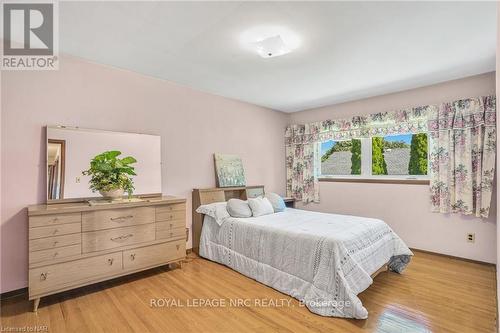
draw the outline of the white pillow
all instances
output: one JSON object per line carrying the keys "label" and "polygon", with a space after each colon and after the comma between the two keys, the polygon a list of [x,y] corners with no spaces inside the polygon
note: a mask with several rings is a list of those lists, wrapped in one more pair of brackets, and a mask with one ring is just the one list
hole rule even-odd
{"label": "white pillow", "polygon": [[227,211],[231,217],[240,218],[247,218],[252,216],[252,212],[248,204],[248,202],[238,199],[230,199],[227,203]]}
{"label": "white pillow", "polygon": [[210,216],[214,218],[217,224],[222,225],[222,224],[226,219],[230,217],[226,207],[227,203],[225,202],[216,202],[198,207],[196,210],[197,213],[204,214]]}
{"label": "white pillow", "polygon": [[256,217],[269,214],[273,214],[274,212],[273,206],[267,198],[259,197],[251,199],[248,199],[248,204],[252,210],[252,214],[255,218]]}
{"label": "white pillow", "polygon": [[265,198],[267,198],[269,200],[273,207],[275,213],[284,211],[286,207],[285,203],[282,197],[275,193],[266,193]]}

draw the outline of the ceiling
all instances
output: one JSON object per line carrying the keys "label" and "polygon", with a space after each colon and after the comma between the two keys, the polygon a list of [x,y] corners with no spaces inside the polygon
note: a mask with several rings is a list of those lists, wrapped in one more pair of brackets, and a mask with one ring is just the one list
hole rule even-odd
{"label": "ceiling", "polygon": [[[203,91],[287,112],[291,112],[409,89],[495,70],[496,34],[496,2],[60,2],[60,51],[96,62],[130,70],[171,81]],[[263,59],[239,40],[248,30],[268,25],[297,33],[301,45],[292,52],[282,56]]]}

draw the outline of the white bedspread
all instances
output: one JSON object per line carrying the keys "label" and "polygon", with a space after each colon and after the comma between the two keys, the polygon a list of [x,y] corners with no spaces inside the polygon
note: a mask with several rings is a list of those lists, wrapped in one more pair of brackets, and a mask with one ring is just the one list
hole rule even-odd
{"label": "white bedspread", "polygon": [[300,300],[313,312],[321,315],[364,319],[369,315],[357,295],[364,290],[374,281],[369,276],[389,261],[393,270],[400,272],[407,266],[412,252],[387,224],[380,220],[353,216],[320,213],[294,209],[287,209],[287,211],[254,218],[227,218],[220,227],[213,218],[205,216],[200,243],[200,256],[225,265],[247,276]]}

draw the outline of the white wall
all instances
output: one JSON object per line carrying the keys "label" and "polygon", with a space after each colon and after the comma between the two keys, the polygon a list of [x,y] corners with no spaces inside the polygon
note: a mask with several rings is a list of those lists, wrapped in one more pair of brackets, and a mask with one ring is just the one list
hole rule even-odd
{"label": "white wall", "polygon": [[[476,260],[495,263],[497,258],[496,243],[496,189],[492,201],[492,207],[488,220],[454,214],[431,213],[429,202],[429,186],[423,185],[348,183],[320,182],[320,204],[307,204],[304,209],[381,218],[389,224],[407,243],[411,247]],[[495,73],[486,74],[407,91],[295,113],[291,115],[290,123],[305,123],[322,120],[349,117],[355,115],[395,110],[408,107],[438,103],[466,97],[495,94]],[[468,243],[465,236],[470,232],[476,233],[476,243]]]}

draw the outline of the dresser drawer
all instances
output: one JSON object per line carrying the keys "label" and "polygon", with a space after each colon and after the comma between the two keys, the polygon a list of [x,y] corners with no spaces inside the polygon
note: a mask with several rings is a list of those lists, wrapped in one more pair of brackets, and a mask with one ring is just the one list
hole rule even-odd
{"label": "dresser drawer", "polygon": [[29,253],[29,263],[32,264],[41,262],[51,260],[68,257],[81,254],[81,244],[72,245],[68,246],[51,249],[37,251]]}
{"label": "dresser drawer", "polygon": [[149,241],[155,240],[155,223],[144,225],[118,228],[105,230],[88,232],[82,233],[82,252],[85,253],[109,249]]}
{"label": "dresser drawer", "polygon": [[186,218],[186,214],[185,210],[181,211],[157,211],[156,214],[156,220],[157,222],[161,221],[180,220],[185,220]]}
{"label": "dresser drawer", "polygon": [[72,234],[60,236],[43,238],[31,240],[29,242],[29,251],[36,251],[55,248],[71,245],[80,244],[81,242],[81,236],[80,232],[75,234]]}
{"label": "dresser drawer", "polygon": [[160,206],[156,207],[156,213],[162,213],[176,211],[186,211],[186,207],[185,203],[181,203],[179,204],[173,204],[162,206]]}
{"label": "dresser drawer", "polygon": [[168,230],[176,228],[185,227],[186,227],[186,221],[183,219],[179,220],[174,220],[159,222],[156,223],[156,230]]}
{"label": "dresser drawer", "polygon": [[29,270],[29,292],[30,296],[49,292],[68,287],[82,284],[89,281],[119,273],[122,271],[122,252],[119,252],[111,254],[72,261],[64,263],[51,265]]}
{"label": "dresser drawer", "polygon": [[184,240],[186,237],[186,229],[184,226],[180,228],[166,229],[168,228],[162,228],[157,226],[156,233],[156,239],[177,239],[182,237]]}
{"label": "dresser drawer", "polygon": [[140,207],[136,208],[116,209],[88,212],[82,212],[82,231],[90,231],[108,229],[126,226],[138,225],[152,223],[155,221],[155,207]]}
{"label": "dresser drawer", "polygon": [[160,244],[131,250],[123,251],[123,265],[124,269],[137,269],[150,266],[158,265],[164,263],[170,262],[174,260],[184,258],[186,255],[186,242],[183,240]]}
{"label": "dresser drawer", "polygon": [[29,227],[34,227],[49,226],[61,224],[81,222],[81,213],[72,213],[70,214],[57,214],[53,215],[35,216],[29,218]]}
{"label": "dresser drawer", "polygon": [[56,236],[77,233],[81,233],[81,223],[69,223],[65,224],[43,227],[35,227],[29,229],[29,239],[34,239],[46,237]]}

